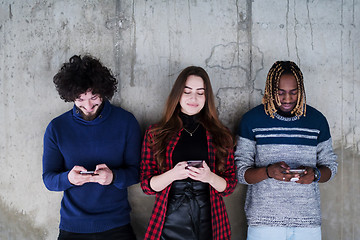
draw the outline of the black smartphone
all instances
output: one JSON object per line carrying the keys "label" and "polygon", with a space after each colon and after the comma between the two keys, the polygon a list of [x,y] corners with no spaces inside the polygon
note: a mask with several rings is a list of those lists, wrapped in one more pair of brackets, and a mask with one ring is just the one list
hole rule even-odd
{"label": "black smartphone", "polygon": [[187,162],[188,166],[199,168],[202,168],[203,166],[203,160],[188,160]]}

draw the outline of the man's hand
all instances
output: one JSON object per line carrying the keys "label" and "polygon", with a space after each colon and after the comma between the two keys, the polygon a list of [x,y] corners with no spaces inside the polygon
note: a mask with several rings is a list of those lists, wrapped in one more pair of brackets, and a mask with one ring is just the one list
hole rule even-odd
{"label": "man's hand", "polygon": [[270,177],[280,181],[284,181],[289,180],[289,172],[290,168],[285,162],[281,161],[270,165],[267,169],[268,170],[268,174]]}
{"label": "man's hand", "polygon": [[92,182],[92,175],[84,174],[80,174],[81,171],[88,171],[82,166],[74,166],[70,172],[68,174],[68,179],[72,185],[80,186],[88,182]]}
{"label": "man's hand", "polygon": [[296,183],[305,184],[311,184],[314,180],[314,172],[312,167],[303,167],[303,166],[300,168],[304,168],[306,174],[304,174],[300,175],[300,177],[298,181],[296,181]]}
{"label": "man's hand", "polygon": [[106,164],[101,164],[97,165],[94,173],[98,175],[96,175],[92,176],[92,181],[95,182],[96,182],[102,185],[108,185],[112,183],[114,175],[113,174],[113,173]]}

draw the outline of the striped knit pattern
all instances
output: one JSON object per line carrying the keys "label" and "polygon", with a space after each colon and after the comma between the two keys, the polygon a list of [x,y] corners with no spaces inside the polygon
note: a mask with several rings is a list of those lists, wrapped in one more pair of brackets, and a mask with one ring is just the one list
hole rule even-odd
{"label": "striped knit pattern", "polygon": [[235,153],[235,161],[237,168],[237,175],[239,183],[248,185],[245,208],[248,224],[254,226],[306,227],[321,226],[320,194],[318,183],[307,184],[300,184],[293,182],[284,182],[273,179],[267,179],[252,185],[247,183],[244,178],[245,171],[250,168],[267,166],[269,164],[284,161],[292,168],[297,168],[301,166],[326,166],[331,170],[333,178],[337,171],[336,156],[333,151],[329,127],[326,118],[314,108],[307,106],[307,117],[298,117],[286,118],[275,113],[274,120],[265,114],[263,105],[259,105],[244,115],[239,127],[237,147]]}

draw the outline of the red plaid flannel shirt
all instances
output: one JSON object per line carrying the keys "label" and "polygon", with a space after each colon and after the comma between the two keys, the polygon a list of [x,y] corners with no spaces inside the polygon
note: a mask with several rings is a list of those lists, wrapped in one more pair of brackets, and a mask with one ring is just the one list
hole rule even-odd
{"label": "red plaid flannel shirt", "polygon": [[[152,195],[156,194],[155,204],[144,239],[149,240],[156,240],[160,239],[161,234],[166,214],[169,191],[172,185],[170,185],[160,192],[153,191],[150,186],[150,180],[152,176],[158,175],[164,172],[159,170],[156,161],[153,156],[153,152],[150,146],[152,135],[148,132],[152,127],[151,125],[145,133],[141,155],[142,159],[140,168],[141,187],[145,194]],[[221,174],[217,173],[215,169],[215,151],[212,141],[212,137],[208,131],[206,131],[208,147],[209,165],[210,169],[225,179],[228,184],[224,192],[219,192],[210,186],[211,213],[212,219],[213,240],[229,240],[231,237],[231,232],[230,225],[224,201],[222,197],[230,195],[235,189],[237,182],[235,171],[233,151],[232,148],[226,160],[226,171]],[[170,166],[165,171],[165,172],[173,168],[172,159],[172,153],[180,137],[182,130],[171,139],[166,150],[166,166]]]}

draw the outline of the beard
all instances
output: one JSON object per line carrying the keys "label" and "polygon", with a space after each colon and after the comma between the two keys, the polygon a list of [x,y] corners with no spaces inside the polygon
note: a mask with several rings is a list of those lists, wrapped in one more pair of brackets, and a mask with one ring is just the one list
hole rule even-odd
{"label": "beard", "polygon": [[91,121],[95,119],[95,118],[99,116],[103,108],[104,104],[105,103],[101,103],[101,105],[97,108],[96,112],[92,113],[86,114],[80,109],[81,114],[83,119],[86,121]]}
{"label": "beard", "polygon": [[97,112],[98,114],[98,109],[95,113],[91,114],[89,114],[87,115],[82,112],[82,118],[87,121],[91,121],[95,119],[98,115]]}

